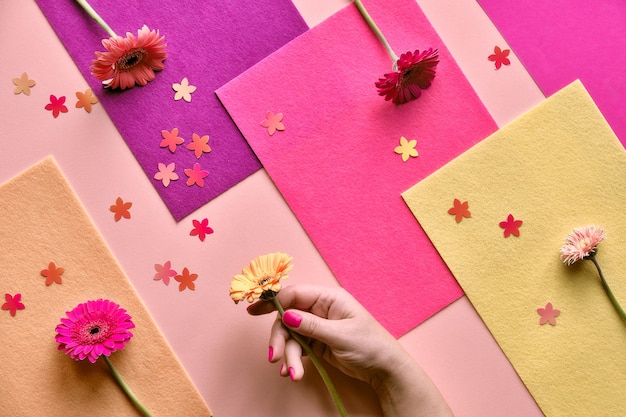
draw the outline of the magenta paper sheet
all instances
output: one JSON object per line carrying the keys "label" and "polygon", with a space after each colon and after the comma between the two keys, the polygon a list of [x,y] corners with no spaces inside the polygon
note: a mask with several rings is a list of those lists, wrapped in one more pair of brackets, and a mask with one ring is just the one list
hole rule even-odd
{"label": "magenta paper sheet", "polygon": [[626,3],[620,0],[587,1],[577,0],[557,0],[544,2],[512,0],[478,0],[481,6],[502,34],[507,42],[546,96],[550,96],[576,79],[581,80],[622,143],[626,144],[626,100],[626,78],[623,74],[626,67],[626,50],[623,43],[626,38]]}
{"label": "magenta paper sheet", "polygon": [[[100,41],[109,36],[72,0],[36,0],[38,4],[147,175],[174,217],[178,221],[259,169],[261,165],[216,97],[214,90],[309,28],[289,0],[240,1],[236,0],[207,1],[193,0],[189,1],[163,0],[155,3],[142,0],[93,0],[89,2],[116,33],[123,36],[127,32],[135,33],[145,24],[165,36],[168,54],[164,69],[146,86],[119,92],[104,91],[99,81],[90,75],[89,67],[97,51],[104,51]],[[198,157],[186,146],[192,143],[194,134],[201,138],[207,136],[211,151]],[[178,128],[178,136],[185,142],[171,150],[160,147],[164,130],[170,133]],[[184,84],[185,77],[188,84],[196,87],[189,102],[184,99],[175,100],[174,84]],[[201,187],[197,181],[187,186],[188,176],[184,170],[192,170],[197,163],[199,171],[207,171]],[[169,182],[154,178],[155,174],[171,167],[179,179]]]}
{"label": "magenta paper sheet", "polygon": [[[430,47],[439,48],[441,60],[433,85],[416,101],[398,107],[378,96],[373,83],[384,73],[390,72],[392,62],[353,4],[316,26],[218,90],[217,94],[341,284],[361,301],[387,329],[397,336],[402,335],[461,296],[462,291],[403,201],[400,194],[444,164],[496,130],[496,125],[427,19],[413,0],[366,1],[365,5],[397,53]],[[416,140],[417,157],[407,155],[406,163],[397,151],[403,139],[407,145]]]}

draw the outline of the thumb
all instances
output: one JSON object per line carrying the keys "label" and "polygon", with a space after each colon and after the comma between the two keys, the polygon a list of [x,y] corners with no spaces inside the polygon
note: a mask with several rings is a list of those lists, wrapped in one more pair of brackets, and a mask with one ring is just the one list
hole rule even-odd
{"label": "thumb", "polygon": [[285,312],[282,318],[282,322],[289,328],[304,336],[313,338],[327,344],[333,339],[333,334],[336,333],[333,329],[333,324],[331,320],[324,319],[320,317],[310,313],[294,309],[290,309]]}

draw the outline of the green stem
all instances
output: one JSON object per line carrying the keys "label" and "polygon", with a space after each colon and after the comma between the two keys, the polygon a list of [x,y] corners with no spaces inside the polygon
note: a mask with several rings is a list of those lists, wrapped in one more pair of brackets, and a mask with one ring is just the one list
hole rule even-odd
{"label": "green stem", "polygon": [[398,57],[395,53],[382,33],[372,18],[363,5],[361,0],[353,0],[356,6],[365,20],[384,46],[389,54],[394,64],[394,71],[396,68]]}
{"label": "green stem", "polygon": [[[347,417],[348,415],[343,403],[323,365],[317,356],[312,350],[310,346],[303,340],[301,336],[290,329],[287,329],[292,337],[300,344],[313,363],[319,373],[325,384],[339,412],[342,417]],[[282,306],[275,296],[271,298],[281,317],[283,316],[284,310]]]}
{"label": "green stem", "polygon": [[618,312],[625,321],[626,319],[626,314],[617,300],[614,295],[607,283],[595,255],[586,258],[593,262],[597,269],[602,282],[603,286],[611,301],[613,305]]}
{"label": "green stem", "polygon": [[117,36],[116,34],[109,26],[92,7],[86,0],[75,0],[101,27],[108,33],[111,38]]}
{"label": "green stem", "polygon": [[112,374],[114,378],[119,385],[135,406],[147,417],[152,417],[149,411],[143,405],[123,380],[107,356],[102,355]]}

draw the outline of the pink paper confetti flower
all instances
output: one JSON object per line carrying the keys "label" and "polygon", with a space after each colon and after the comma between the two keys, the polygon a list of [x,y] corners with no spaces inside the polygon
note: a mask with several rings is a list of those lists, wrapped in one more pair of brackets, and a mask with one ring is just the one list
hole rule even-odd
{"label": "pink paper confetti flower", "polygon": [[130,316],[117,303],[104,299],[78,304],[72,311],[66,312],[66,318],[61,318],[61,323],[57,325],[56,330],[57,334],[55,340],[59,345],[58,349],[63,351],[77,361],[87,359],[94,364],[101,355],[109,356],[115,351],[123,349],[133,335],[129,330],[135,327]]}
{"label": "pink paper confetti flower", "polygon": [[455,198],[453,202],[453,206],[448,210],[448,214],[455,216],[455,222],[459,223],[465,218],[471,218],[471,213],[468,208],[469,204],[468,201],[461,202],[460,200]]}
{"label": "pink paper confetti flower", "polygon": [[177,135],[179,135],[179,128],[175,128],[170,131],[162,130],[161,133],[163,139],[160,143],[160,148],[168,148],[171,153],[174,153],[176,150],[178,145],[182,144],[185,140]]}
{"label": "pink paper confetti flower", "polygon": [[21,301],[21,294],[19,293],[13,295],[6,293],[5,298],[6,302],[2,304],[1,309],[4,310],[8,310],[11,316],[15,317],[17,310],[24,310],[25,308],[24,304]]}
{"label": "pink paper confetti flower", "polygon": [[195,163],[192,169],[185,169],[184,171],[188,178],[187,183],[186,181],[187,186],[192,186],[195,184],[200,187],[204,187],[204,180],[208,175],[208,171],[202,170],[199,163]]}
{"label": "pink paper confetti flower", "polygon": [[158,167],[159,171],[154,175],[154,179],[161,181],[164,187],[168,187],[171,181],[179,180],[179,176],[174,172],[175,168],[175,163],[171,163],[166,166],[166,165],[162,163],[158,163]]}
{"label": "pink paper confetti flower", "polygon": [[44,269],[40,272],[42,276],[46,278],[45,285],[49,286],[53,283],[62,284],[62,279],[61,275],[64,273],[64,268],[59,267],[58,268],[54,262],[49,262],[48,268]]}
{"label": "pink paper confetti flower", "polygon": [[195,283],[194,281],[198,278],[198,274],[194,274],[190,273],[187,267],[184,267],[182,274],[177,275],[173,278],[179,283],[179,291],[182,291],[186,289],[195,290]]}
{"label": "pink paper confetti flower", "polygon": [[26,72],[23,72],[21,77],[12,79],[13,84],[17,87],[13,90],[15,95],[23,93],[24,95],[29,96],[31,92],[31,88],[37,83],[33,80],[31,80]]}
{"label": "pink paper confetti flower", "polygon": [[85,92],[79,92],[81,91],[75,93],[78,100],[75,106],[77,108],[84,108],[87,113],[90,113],[92,109],[92,105],[98,103],[98,99],[93,93],[92,89],[88,88]]}
{"label": "pink paper confetti flower", "polygon": [[65,103],[66,97],[62,96],[58,98],[54,95],[50,95],[50,103],[45,106],[45,109],[52,112],[53,117],[56,118],[58,117],[60,113],[67,113],[68,110],[64,103]]}
{"label": "pink paper confetti flower", "polygon": [[421,52],[417,50],[413,52],[407,52],[401,55],[397,62],[397,70],[386,74],[375,83],[379,95],[384,96],[386,101],[390,100],[395,104],[403,104],[421,97],[422,90],[430,87],[436,74],[436,67],[439,62],[438,50],[430,48]]}
{"label": "pink paper confetti flower", "polygon": [[187,145],[187,149],[194,151],[196,158],[200,158],[203,154],[211,152],[211,147],[208,145],[209,137],[208,135],[201,136],[193,132],[192,137],[192,142]]}
{"label": "pink paper confetti flower", "polygon": [[548,323],[553,326],[557,325],[556,324],[556,319],[560,314],[560,310],[554,309],[552,303],[548,302],[544,308],[539,308],[535,311],[541,316],[539,323],[541,325]]}
{"label": "pink paper confetti flower", "polygon": [[128,31],[125,37],[115,35],[101,41],[107,52],[95,52],[96,58],[92,63],[90,69],[93,75],[101,81],[105,87],[124,90],[139,85],[144,86],[155,78],[155,71],[159,71],[164,69],[163,61],[167,58],[166,47],[164,37],[160,35],[158,30],[150,30],[145,24],[137,33],[136,37]]}
{"label": "pink paper confetti flower", "polygon": [[400,145],[395,148],[394,151],[397,154],[401,155],[403,162],[407,162],[410,157],[418,157],[418,152],[415,148],[417,144],[417,140],[408,140],[404,137],[400,137]]}
{"label": "pink paper confetti flower", "polygon": [[186,77],[182,79],[181,83],[174,83],[171,88],[175,91],[174,100],[178,101],[182,99],[187,102],[191,102],[192,99],[191,94],[196,91],[197,87],[189,84],[188,80]]}
{"label": "pink paper confetti flower", "polygon": [[114,213],[114,220],[117,222],[123,218],[129,219],[131,218],[130,209],[132,206],[132,202],[125,202],[121,197],[117,197],[115,204],[110,206],[110,211]]}
{"label": "pink paper confetti flower", "polygon": [[568,265],[571,265],[580,260],[582,260],[595,255],[596,249],[598,244],[605,240],[606,236],[604,228],[592,225],[588,225],[588,226],[576,228],[567,236],[566,243],[560,248],[561,260]]}
{"label": "pink paper confetti flower", "polygon": [[210,227],[208,225],[209,219],[205,218],[200,221],[194,219],[192,221],[194,228],[190,232],[190,236],[198,236],[199,240],[204,241],[207,234],[211,234],[215,231]]}
{"label": "pink paper confetti flower", "polygon": [[512,235],[518,237],[520,236],[519,228],[522,226],[523,222],[522,220],[516,220],[511,213],[509,214],[506,221],[499,222],[499,226],[504,229],[504,237],[506,238]]}
{"label": "pink paper confetti flower", "polygon": [[265,119],[261,121],[260,125],[268,130],[268,134],[271,136],[278,131],[284,131],[285,127],[282,121],[283,117],[283,113],[278,113],[276,114],[267,110]]}
{"label": "pink paper confetti flower", "polygon": [[176,276],[177,272],[171,268],[171,261],[166,261],[163,265],[159,264],[154,265],[156,272],[153,279],[156,280],[161,280],[165,285],[169,285],[170,278]]}
{"label": "pink paper confetti flower", "polygon": [[507,56],[511,53],[509,49],[500,50],[502,49],[496,45],[494,48],[494,54],[488,56],[488,60],[494,62],[496,70],[500,69],[502,65],[510,65],[510,61]]}

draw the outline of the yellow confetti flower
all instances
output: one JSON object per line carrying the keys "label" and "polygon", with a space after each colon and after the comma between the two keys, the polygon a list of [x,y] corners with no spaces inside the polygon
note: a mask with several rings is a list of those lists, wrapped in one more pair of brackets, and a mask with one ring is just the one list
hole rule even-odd
{"label": "yellow confetti flower", "polygon": [[25,71],[19,78],[13,78],[12,81],[16,87],[14,90],[14,94],[18,94],[22,93],[28,96],[30,95],[30,88],[34,86],[37,83],[33,80],[31,80]]}
{"label": "yellow confetti flower", "polygon": [[411,157],[418,157],[418,152],[415,148],[418,140],[408,140],[404,137],[400,137],[400,145],[395,148],[394,151],[396,154],[400,154],[404,163]]}

